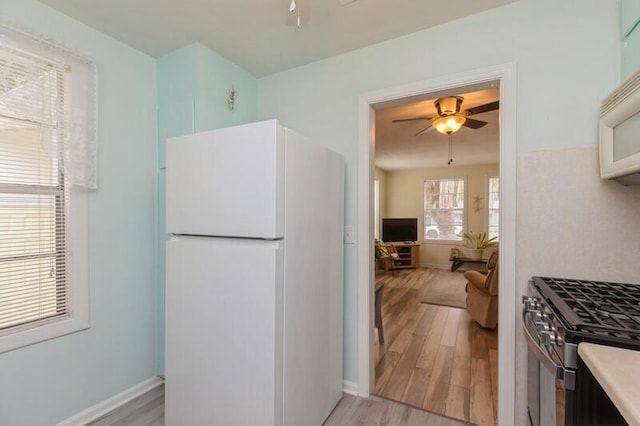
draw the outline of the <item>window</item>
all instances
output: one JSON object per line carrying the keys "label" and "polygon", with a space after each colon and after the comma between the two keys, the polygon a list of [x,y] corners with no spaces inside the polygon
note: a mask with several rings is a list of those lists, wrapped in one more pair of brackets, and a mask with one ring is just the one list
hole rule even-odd
{"label": "window", "polygon": [[379,197],[380,189],[379,180],[375,178],[374,183],[374,238],[379,238],[380,228],[380,195]]}
{"label": "window", "polygon": [[488,182],[488,229],[487,231],[490,238],[495,237],[499,237],[499,197],[500,193],[499,188],[499,176],[490,176]]}
{"label": "window", "polygon": [[87,202],[86,189],[72,186],[66,164],[76,160],[68,156],[69,126],[68,120],[74,83],[72,68],[49,51],[34,48],[34,43],[13,43],[24,36],[9,31],[10,43],[5,38],[0,45],[0,352],[52,338],[88,327]]}
{"label": "window", "polygon": [[464,179],[458,178],[451,178],[449,179],[441,179],[425,180],[423,184],[424,198],[424,239],[430,241],[459,241],[463,240],[465,207],[464,203],[465,197],[465,183]]}

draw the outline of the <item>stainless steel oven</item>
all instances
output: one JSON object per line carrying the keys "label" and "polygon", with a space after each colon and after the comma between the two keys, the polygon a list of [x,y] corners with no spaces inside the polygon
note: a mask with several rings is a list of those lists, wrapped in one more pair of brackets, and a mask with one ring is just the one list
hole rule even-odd
{"label": "stainless steel oven", "polygon": [[536,293],[531,296],[524,296],[523,301],[522,324],[528,347],[528,372],[527,376],[528,396],[528,412],[530,424],[536,426],[575,424],[575,398],[577,345],[565,343],[558,333],[559,327],[553,314],[547,307],[545,301]]}
{"label": "stainless steel oven", "polygon": [[522,324],[528,347],[528,407],[529,421],[532,426],[599,424],[597,419],[606,418],[608,424],[625,424],[613,405],[578,356],[577,349],[581,341],[640,350],[640,285],[544,277],[533,277],[529,283],[529,296],[523,297]]}

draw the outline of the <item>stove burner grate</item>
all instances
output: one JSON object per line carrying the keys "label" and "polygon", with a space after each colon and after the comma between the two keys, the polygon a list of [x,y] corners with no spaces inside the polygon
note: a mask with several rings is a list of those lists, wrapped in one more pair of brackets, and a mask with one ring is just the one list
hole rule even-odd
{"label": "stove burner grate", "polygon": [[627,338],[640,340],[640,285],[557,278],[539,277],[533,277],[533,282],[547,302],[552,305],[570,326],[573,330],[595,334],[613,336],[617,338]]}

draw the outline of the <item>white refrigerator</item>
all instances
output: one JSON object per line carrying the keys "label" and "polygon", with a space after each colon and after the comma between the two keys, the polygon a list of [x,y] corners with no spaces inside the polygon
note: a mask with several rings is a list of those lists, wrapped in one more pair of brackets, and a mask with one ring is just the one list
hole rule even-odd
{"label": "white refrigerator", "polygon": [[166,209],[167,231],[172,235],[167,243],[166,276],[166,333],[165,422],[168,426],[218,425],[223,426],[320,426],[342,396],[344,162],[341,156],[270,120],[168,139],[166,146]]}

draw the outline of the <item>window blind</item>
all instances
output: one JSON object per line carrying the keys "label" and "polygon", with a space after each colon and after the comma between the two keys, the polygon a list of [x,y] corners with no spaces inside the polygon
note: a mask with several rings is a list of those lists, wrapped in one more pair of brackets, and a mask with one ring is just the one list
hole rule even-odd
{"label": "window blind", "polygon": [[64,64],[52,58],[40,57],[12,46],[0,45],[0,334],[18,327],[28,327],[53,318],[69,316],[69,247],[67,235],[68,223],[69,186],[63,170],[64,114],[67,101]]}

